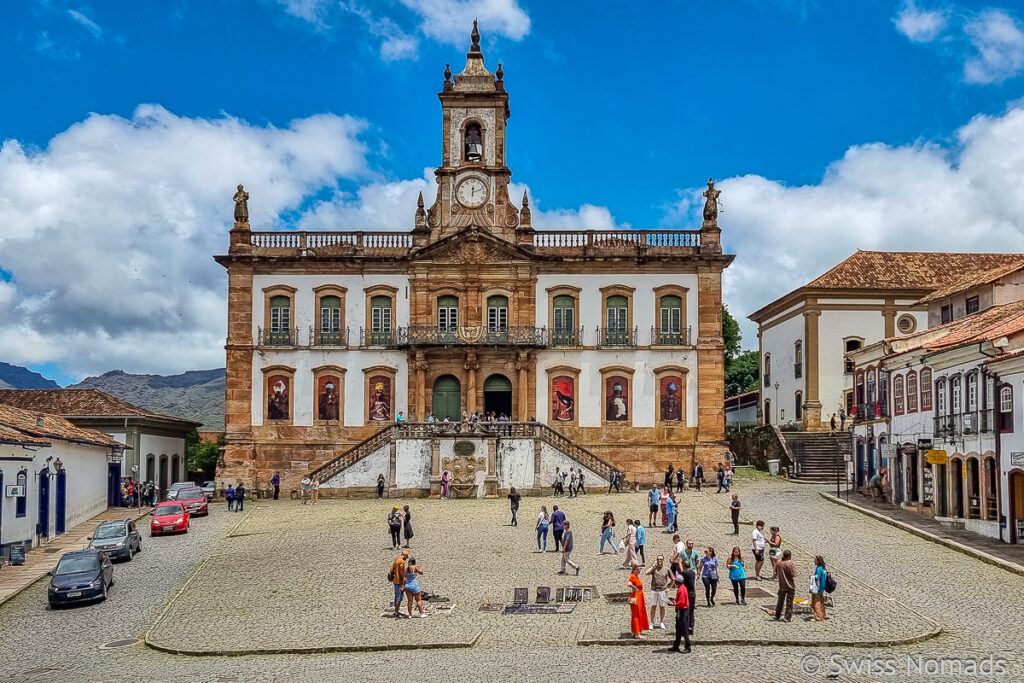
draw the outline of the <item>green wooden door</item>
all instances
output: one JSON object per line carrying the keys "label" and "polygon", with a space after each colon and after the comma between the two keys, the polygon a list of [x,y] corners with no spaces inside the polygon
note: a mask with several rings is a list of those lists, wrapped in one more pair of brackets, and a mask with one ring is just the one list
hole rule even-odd
{"label": "green wooden door", "polygon": [[447,417],[456,422],[461,420],[461,387],[458,379],[451,375],[445,375],[435,380],[433,391],[432,412],[439,421]]}

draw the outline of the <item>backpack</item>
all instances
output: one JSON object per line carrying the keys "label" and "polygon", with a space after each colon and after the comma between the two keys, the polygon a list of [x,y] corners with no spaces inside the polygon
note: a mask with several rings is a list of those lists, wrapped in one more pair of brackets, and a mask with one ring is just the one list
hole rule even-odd
{"label": "backpack", "polygon": [[833,575],[829,572],[826,572],[825,587],[825,591],[828,593],[832,593],[836,590],[837,586],[837,582]]}
{"label": "backpack", "polygon": [[387,581],[393,583],[394,581],[394,568],[392,567],[389,571],[387,575]]}

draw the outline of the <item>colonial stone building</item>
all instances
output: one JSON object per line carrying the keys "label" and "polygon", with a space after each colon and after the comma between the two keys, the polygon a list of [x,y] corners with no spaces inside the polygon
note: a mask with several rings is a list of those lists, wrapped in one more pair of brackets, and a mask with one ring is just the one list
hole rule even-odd
{"label": "colonial stone building", "polygon": [[[548,486],[554,462],[583,464],[599,478],[617,466],[633,479],[650,478],[670,464],[714,463],[724,451],[721,275],[733,257],[722,253],[717,216],[718,191],[710,181],[701,229],[543,231],[533,228],[527,195],[517,205],[509,195],[506,134],[510,111],[501,64],[493,74],[486,68],[475,25],[463,72],[445,71],[441,93],[441,157],[435,197],[410,208],[412,230],[379,232],[353,230],[336,232],[252,231],[248,221],[247,193],[239,186],[228,254],[215,257],[229,272],[227,363],[226,444],[220,480],[241,479],[262,488],[275,470],[293,487],[302,474],[328,463],[321,475],[338,487],[371,486],[381,470],[392,489],[436,492],[443,469],[459,469],[457,454],[473,451],[444,441],[456,428],[416,426],[429,418],[458,422],[471,414],[506,416],[511,422],[478,443],[487,458],[474,461],[489,484],[480,491]],[[394,445],[415,431],[417,445]],[[516,437],[530,443],[499,443]]]}

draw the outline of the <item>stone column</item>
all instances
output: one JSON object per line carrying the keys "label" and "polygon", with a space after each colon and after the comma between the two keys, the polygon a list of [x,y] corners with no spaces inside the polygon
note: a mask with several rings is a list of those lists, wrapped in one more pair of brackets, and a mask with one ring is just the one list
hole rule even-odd
{"label": "stone column", "polygon": [[431,463],[430,486],[430,498],[440,498],[441,473],[440,456],[440,447],[438,438],[432,434],[431,439]]}
{"label": "stone column", "polygon": [[496,474],[496,454],[498,441],[496,437],[491,437],[486,439],[487,449],[487,475],[485,479],[485,498],[497,498],[498,480]]}
{"label": "stone column", "polygon": [[895,320],[897,311],[895,307],[895,297],[886,297],[884,306],[881,313],[884,318],[884,334],[885,338],[889,338],[895,336],[896,332]]}
{"label": "stone column", "polygon": [[541,455],[542,447],[541,440],[535,431],[533,440],[534,450],[534,479],[533,486],[536,490],[536,494],[539,495],[542,493],[543,484],[541,480]]}
{"label": "stone column", "polygon": [[816,307],[803,311],[804,323],[806,378],[802,420],[806,431],[819,431],[823,429],[821,418],[821,407],[819,392],[819,339],[818,328],[821,312]]}
{"label": "stone column", "polygon": [[472,413],[477,409],[476,401],[477,391],[477,371],[479,367],[476,351],[468,350],[464,367],[467,371],[467,392],[465,404],[467,412]]}
{"label": "stone column", "polygon": [[415,371],[414,404],[414,419],[418,421],[425,421],[428,417],[425,413],[425,395],[426,391],[425,382],[425,372],[427,365],[424,352],[418,350],[415,354],[414,367]]}
{"label": "stone column", "polygon": [[396,442],[393,437],[389,446],[389,478],[388,482],[389,486],[389,492],[397,492],[396,469]]}
{"label": "stone column", "polygon": [[516,363],[516,368],[518,372],[518,385],[517,408],[518,414],[515,419],[518,421],[526,421],[529,417],[529,375],[528,373],[530,365],[528,352],[521,351],[518,355],[518,359]]}

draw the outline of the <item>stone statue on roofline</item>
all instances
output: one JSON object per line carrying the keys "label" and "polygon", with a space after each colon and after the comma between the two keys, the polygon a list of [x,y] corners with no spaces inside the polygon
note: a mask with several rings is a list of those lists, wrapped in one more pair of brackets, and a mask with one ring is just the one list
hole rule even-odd
{"label": "stone statue on roofline", "polygon": [[705,225],[716,225],[719,211],[718,198],[722,192],[716,189],[713,178],[709,178],[707,185],[708,189],[702,193],[706,200],[703,210],[703,217]]}
{"label": "stone statue on roofline", "polygon": [[235,203],[234,216],[235,223],[249,223],[249,215],[247,201],[249,197],[249,193],[245,192],[242,184],[238,184],[236,193],[232,196]]}

